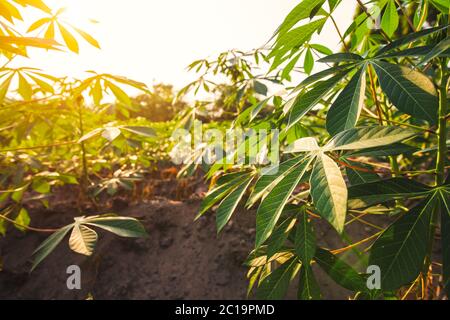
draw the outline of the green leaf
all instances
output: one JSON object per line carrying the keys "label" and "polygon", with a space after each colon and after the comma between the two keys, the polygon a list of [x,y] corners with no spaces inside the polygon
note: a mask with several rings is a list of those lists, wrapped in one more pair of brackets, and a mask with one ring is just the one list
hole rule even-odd
{"label": "green leaf", "polygon": [[237,206],[241,200],[253,179],[253,176],[246,181],[245,180],[237,187],[222,201],[217,210],[216,217],[216,224],[218,233],[223,229],[230,219]]}
{"label": "green leaf", "polygon": [[281,249],[288,238],[289,234],[293,230],[296,219],[296,215],[299,211],[299,207],[291,204],[287,204],[284,209],[282,213],[280,218],[281,222],[275,227],[270,237],[267,241],[267,257],[270,258],[276,254]]}
{"label": "green leaf", "polygon": [[296,28],[282,35],[278,38],[275,46],[272,50],[268,56],[269,59],[275,57],[275,59],[270,69],[273,70],[279,65],[283,62],[283,59],[286,54],[293,49],[303,44],[310,39],[313,34],[325,24],[326,18],[323,18],[309,23],[305,25]]}
{"label": "green leaf", "polygon": [[26,227],[28,227],[31,220],[27,210],[25,208],[21,208],[16,218],[15,219],[15,223],[16,221],[15,227],[23,232],[27,231],[26,230]]}
{"label": "green leaf", "polygon": [[348,71],[354,66],[353,64],[349,64],[349,65],[338,66],[332,67],[316,73],[308,77],[301,82],[295,89],[295,91],[297,91],[304,87],[309,85],[328,76],[336,74],[341,72]]}
{"label": "green leaf", "polygon": [[412,130],[394,126],[371,126],[367,127],[360,127],[347,130],[340,133],[330,140],[323,149],[327,151],[348,150],[372,148],[392,144],[414,136],[416,132]]}
{"label": "green leaf", "polygon": [[238,172],[240,173],[234,173],[227,175],[223,177],[218,181],[218,185],[207,193],[200,206],[199,213],[196,217],[197,220],[201,216],[215,204],[225,197],[228,193],[248,177],[248,173]]}
{"label": "green leaf", "polygon": [[348,72],[347,70],[336,75],[331,78],[318,83],[315,87],[308,91],[303,94],[300,94],[296,99],[289,115],[289,121],[286,130],[290,128],[294,125],[305,115],[320,102],[323,97],[344,77]]}
{"label": "green leaf", "polygon": [[348,204],[349,208],[361,208],[368,207],[374,204],[382,203],[393,200],[411,198],[425,195],[431,190],[429,187],[414,180],[398,177],[369,183],[351,186],[348,190],[349,194],[349,199]]}
{"label": "green leaf", "polygon": [[[345,160],[348,164],[353,166],[355,169],[347,167],[345,168],[348,180],[349,180],[351,186],[377,181],[381,179],[380,178],[377,173],[362,170],[371,170],[371,167],[367,165],[361,163]],[[361,168],[361,170],[357,170],[356,168]]]}
{"label": "green leaf", "polygon": [[152,128],[144,126],[121,126],[120,128],[135,134],[146,137],[152,138],[156,137],[156,133],[155,132]]}
{"label": "green leaf", "polygon": [[252,107],[250,112],[250,118],[249,122],[251,122],[255,119],[262,109],[266,106],[270,99],[270,97],[259,102]]}
{"label": "green leaf", "polygon": [[389,0],[382,18],[381,25],[381,27],[386,33],[391,38],[397,29],[399,24],[399,15],[398,15],[396,6],[394,0]]}
{"label": "green leaf", "polygon": [[334,53],[336,54],[331,54],[318,60],[318,62],[327,63],[351,62],[360,62],[364,60],[360,55],[352,53]]}
{"label": "green leaf", "polygon": [[314,59],[311,51],[309,47],[306,51],[304,61],[304,70],[306,74],[310,75],[313,69],[314,65]]}
{"label": "green leaf", "polygon": [[413,281],[418,275],[423,265],[425,257],[427,253],[427,244],[429,237],[432,212],[434,211],[437,203],[434,193],[424,201],[412,209],[387,228],[371,247],[369,264],[379,266],[381,270],[381,285],[383,290],[394,290]]}
{"label": "green leaf", "polygon": [[310,222],[308,219],[308,215],[306,212],[305,208],[302,208],[302,212],[299,214],[295,237],[294,245],[296,253],[304,266],[309,265],[315,254],[316,248],[316,237],[314,231]]}
{"label": "green leaf", "polygon": [[450,296],[450,191],[440,191],[440,199],[439,208],[441,220],[441,238],[442,248],[443,278],[443,282],[444,286],[447,296]]}
{"label": "green leaf", "polygon": [[32,271],[54,250],[72,228],[73,224],[64,227],[60,229],[47,238],[33,253],[34,259],[33,264],[31,270]]}
{"label": "green leaf", "polygon": [[246,204],[247,207],[251,207],[260,199],[265,197],[288,173],[292,172],[297,165],[304,160],[304,156],[298,156],[300,157],[295,157],[284,162],[279,165],[261,173],[260,177],[256,183],[253,191]]}
{"label": "green leaf", "polygon": [[276,184],[258,208],[256,220],[256,247],[258,247],[268,239],[272,232],[286,204],[295,188],[298,184],[303,176],[306,172],[312,160],[311,158],[306,158],[290,172]]}
{"label": "green leaf", "polygon": [[435,87],[433,83],[428,77],[416,70],[412,70],[404,66],[378,61],[371,61],[377,74],[382,89],[389,99],[400,111],[420,119],[426,120],[434,124],[437,120],[438,99]]}
{"label": "green leaf", "polygon": [[311,195],[315,206],[320,215],[324,218],[340,233],[343,232],[347,207],[347,188],[340,169],[333,160],[323,153],[320,153],[317,157],[310,179],[311,191]]}
{"label": "green leaf", "polygon": [[323,54],[328,55],[329,55],[333,54],[332,50],[327,47],[323,45],[317,44],[313,44],[309,45],[315,50]]}
{"label": "green leaf", "polygon": [[300,270],[299,282],[298,295],[298,299],[303,300],[318,300],[322,299],[322,295],[318,284],[315,278],[312,270],[310,266],[303,263]]}
{"label": "green leaf", "polygon": [[440,56],[443,53],[448,49],[450,48],[450,37],[447,37],[436,45],[434,48],[429,51],[421,61],[419,65],[419,66],[423,66],[433,59]]}
{"label": "green leaf", "polygon": [[331,135],[335,135],[345,130],[355,127],[358,120],[364,102],[366,85],[365,68],[365,65],[361,70],[356,73],[348,84],[333,103],[328,112],[326,122],[326,126],[328,131]]}
{"label": "green leaf", "polygon": [[282,24],[277,28],[276,34],[283,35],[293,27],[301,20],[309,18],[311,11],[318,5],[324,2],[324,0],[304,0],[299,3],[286,17]]}
{"label": "green leaf", "polygon": [[362,156],[369,157],[381,157],[394,156],[404,154],[411,154],[420,150],[420,149],[405,144],[399,143],[395,143],[388,145],[365,149],[349,152],[344,155],[345,158]]}
{"label": "green leaf", "polygon": [[97,242],[98,235],[95,231],[86,226],[76,222],[74,225],[71,235],[69,239],[69,247],[74,251],[80,254],[88,256],[92,255],[94,249]]}
{"label": "green leaf", "polygon": [[300,268],[300,263],[294,258],[292,258],[286,262],[274,271],[261,282],[257,290],[256,299],[279,300],[283,298],[286,294],[290,283],[298,272]]}
{"label": "green leaf", "polygon": [[143,237],[147,236],[145,229],[141,222],[134,218],[128,217],[111,216],[107,217],[103,217],[91,217],[84,220],[83,223],[87,225],[95,226],[115,234],[122,237],[128,237],[132,238]]}
{"label": "green leaf", "polygon": [[322,248],[317,248],[315,259],[321,268],[337,283],[343,287],[349,290],[354,291],[365,291],[367,290],[365,278],[354,270],[354,269],[342,260],[338,258],[329,251]]}
{"label": "green leaf", "polygon": [[399,39],[394,41],[380,49],[376,54],[375,56],[379,56],[392,50],[415,41],[432,34],[438,32],[442,31],[448,28],[450,26],[448,25],[444,26],[441,26],[433,28],[425,29],[417,32],[411,33]]}

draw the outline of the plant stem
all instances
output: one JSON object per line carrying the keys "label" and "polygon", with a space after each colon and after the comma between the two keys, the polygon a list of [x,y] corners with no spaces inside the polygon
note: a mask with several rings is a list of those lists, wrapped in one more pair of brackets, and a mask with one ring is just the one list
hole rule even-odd
{"label": "plant stem", "polygon": [[448,106],[447,95],[449,77],[447,67],[446,58],[443,58],[441,64],[441,82],[439,90],[439,110],[438,131],[437,129],[438,137],[438,148],[436,164],[436,185],[439,186],[444,184],[445,180],[445,166],[447,151],[447,146],[446,142],[447,136],[447,123],[446,119]]}
{"label": "plant stem", "polygon": [[0,214],[0,218],[5,220],[11,223],[27,230],[36,232],[45,233],[53,233],[59,230],[60,229],[43,229],[26,226],[15,221],[11,219],[4,215]]}
{"label": "plant stem", "polygon": [[[81,186],[83,195],[86,195],[87,191],[88,175],[87,163],[86,154],[85,144],[84,141],[81,141],[80,146],[81,146],[82,160],[82,177]],[[80,134],[80,138],[84,136],[83,112],[81,101],[76,100],[78,101],[75,102],[78,109],[79,127]]]}

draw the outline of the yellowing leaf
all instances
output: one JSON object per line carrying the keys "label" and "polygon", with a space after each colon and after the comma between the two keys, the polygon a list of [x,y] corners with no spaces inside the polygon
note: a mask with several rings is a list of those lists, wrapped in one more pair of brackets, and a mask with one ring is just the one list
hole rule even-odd
{"label": "yellowing leaf", "polygon": [[75,53],[79,53],[79,48],[78,43],[75,38],[62,24],[58,23],[58,27],[62,36],[64,40],[64,41],[69,49],[71,51]]}
{"label": "yellowing leaf", "polygon": [[75,27],[74,26],[75,31],[79,33],[85,40],[93,46],[99,49],[100,49],[100,46],[97,40],[91,36],[91,35],[84,31]]}

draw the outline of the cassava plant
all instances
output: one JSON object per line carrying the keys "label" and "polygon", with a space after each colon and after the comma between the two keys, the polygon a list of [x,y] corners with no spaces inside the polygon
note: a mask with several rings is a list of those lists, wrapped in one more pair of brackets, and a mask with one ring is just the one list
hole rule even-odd
{"label": "cassava plant", "polygon": [[[24,232],[38,232],[52,234],[35,250],[33,269],[52,252],[70,231],[69,245],[72,250],[83,255],[92,255],[97,239],[97,233],[89,227],[97,227],[124,237],[145,237],[145,230],[138,220],[128,217],[119,217],[114,214],[86,217],[80,211],[80,217],[74,217],[74,223],[59,229],[32,228],[28,208],[29,203],[41,201],[44,206],[48,206],[49,198],[54,187],[66,184],[79,184],[80,193],[79,204],[80,210],[88,197],[95,203],[95,197],[91,189],[97,189],[97,194],[106,188],[111,195],[118,186],[129,187],[129,182],[135,178],[135,171],[139,171],[134,165],[139,162],[137,149],[146,141],[154,137],[156,133],[147,126],[117,121],[108,111],[113,105],[104,101],[108,95],[116,98],[115,109],[126,117],[132,108],[131,100],[120,86],[132,86],[144,92],[149,92],[144,84],[111,74],[100,74],[89,70],[86,80],[54,77],[38,69],[24,66],[12,67],[17,56],[28,57],[30,48],[61,51],[67,49],[74,53],[79,53],[79,38],[98,49],[99,43],[89,34],[64,20],[64,9],[53,11],[41,0],[0,0],[0,111],[0,234],[6,237],[9,228],[14,227]],[[112,171],[111,184],[91,182],[91,176],[102,170]],[[38,10],[44,16],[31,24],[22,19],[25,10]],[[131,164],[132,152],[137,154]],[[149,161],[142,157],[142,162]]]}
{"label": "cassava plant", "polygon": [[[298,283],[298,299],[321,299],[323,292],[315,277],[316,268],[321,268],[339,285],[353,292],[351,297],[357,299],[423,299],[442,298],[449,295],[450,259],[450,183],[448,176],[448,111],[450,39],[449,18],[450,2],[438,0],[400,0],[354,1],[356,14],[347,18],[352,22],[346,30],[340,30],[333,16],[338,7],[351,1],[327,0],[303,0],[287,15],[264,50],[262,65],[269,64],[267,75],[255,79],[250,70],[236,80],[235,87],[241,87],[246,83],[273,81],[284,84],[287,94],[268,95],[267,91],[253,93],[253,104],[242,105],[242,109],[237,111],[233,127],[249,130],[265,127],[279,130],[278,140],[281,165],[267,170],[263,165],[214,163],[208,167],[207,177],[212,179],[211,188],[203,202],[199,216],[216,207],[216,220],[219,231],[225,226],[240,203],[246,198],[246,208],[256,207],[256,235],[255,248],[246,262],[249,267],[249,293],[254,287],[258,298],[279,299],[284,297],[291,282]],[[333,54],[327,45],[313,42],[326,23],[334,27],[343,49]],[[345,245],[337,248],[329,248],[315,231],[317,225],[325,223],[332,227]],[[357,224],[369,232],[365,238],[354,238],[347,230]],[[372,270],[379,270],[379,286],[373,277]],[[192,68],[208,64],[203,60],[192,64]],[[316,65],[321,65],[321,71],[313,73]],[[294,86],[290,84],[301,78]]]}

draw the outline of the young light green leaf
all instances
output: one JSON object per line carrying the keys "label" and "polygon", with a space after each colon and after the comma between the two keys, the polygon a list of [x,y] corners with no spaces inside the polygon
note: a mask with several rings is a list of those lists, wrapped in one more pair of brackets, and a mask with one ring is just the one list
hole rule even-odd
{"label": "young light green leaf", "polygon": [[16,222],[15,227],[20,230],[24,232],[28,226],[31,220],[27,210],[25,208],[21,208],[17,216],[14,221]]}
{"label": "young light green leaf", "polygon": [[386,33],[391,38],[397,29],[399,24],[399,14],[398,16],[396,5],[394,0],[389,0],[386,7],[385,11],[383,15],[381,23],[381,27]]}
{"label": "young light green leaf", "polygon": [[278,28],[276,32],[280,37],[284,34],[297,24],[301,20],[309,18],[311,11],[318,5],[324,2],[324,0],[304,0],[299,3],[286,17],[282,24]]}
{"label": "young light green leaf", "polygon": [[416,70],[409,69],[408,67],[379,61],[371,61],[374,67],[376,72],[382,89],[392,103],[401,111],[417,118],[425,120],[431,123],[437,122],[438,99],[435,87],[433,83],[427,76]]}
{"label": "young light green leaf", "polygon": [[369,262],[370,265],[376,265],[380,267],[381,271],[381,286],[383,290],[394,290],[413,281],[418,275],[423,265],[427,250],[427,243],[429,238],[431,218],[432,214],[436,207],[436,196],[433,194],[400,218],[384,231],[371,248]]}
{"label": "young light green leaf", "polygon": [[256,226],[256,247],[258,247],[266,241],[271,234],[286,204],[295,188],[307,170],[312,160],[311,158],[306,158],[281,180],[274,187],[262,202],[257,211]]}
{"label": "young light green leaf", "polygon": [[340,169],[334,161],[326,155],[322,153],[317,156],[317,158],[310,179],[311,191],[311,195],[315,206],[320,215],[324,218],[340,233],[343,232],[347,207],[347,188]]}
{"label": "young light green leaf", "polygon": [[328,112],[326,122],[326,126],[328,131],[331,135],[335,135],[341,132],[354,127],[358,120],[364,102],[366,85],[366,80],[365,75],[366,68],[365,66],[356,73],[348,84],[333,103]]}
{"label": "young light green leaf", "polygon": [[408,128],[404,128],[393,126],[371,126],[367,127],[360,127],[347,130],[340,133],[330,140],[323,149],[327,151],[364,149],[383,146],[391,144],[410,138],[416,134],[416,132]]}
{"label": "young light green leaf", "polygon": [[309,47],[306,51],[304,61],[304,70],[306,74],[310,75],[313,69],[314,65],[314,59],[310,48]]}

